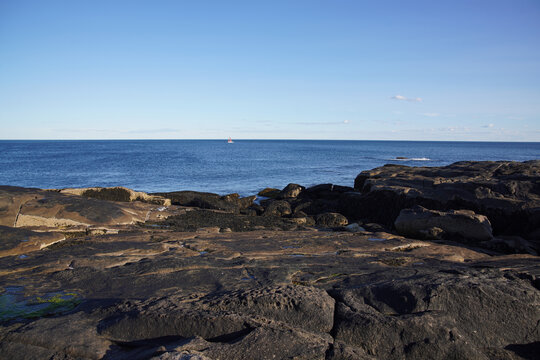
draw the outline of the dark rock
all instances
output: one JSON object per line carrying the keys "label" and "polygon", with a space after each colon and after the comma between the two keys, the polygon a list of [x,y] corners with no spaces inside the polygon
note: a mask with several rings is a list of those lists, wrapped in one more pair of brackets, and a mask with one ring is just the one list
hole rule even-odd
{"label": "dark rock", "polygon": [[329,335],[317,334],[296,329],[269,327],[259,327],[237,341],[224,344],[216,344],[203,352],[212,359],[235,360],[245,360],[258,359],[265,360],[284,359],[307,360],[324,360],[332,338]]}
{"label": "dark rock", "polygon": [[159,224],[167,226],[178,231],[187,231],[191,232],[196,231],[201,228],[215,227],[224,228],[230,228],[233,232],[258,230],[263,229],[273,229],[292,230],[296,229],[297,225],[289,219],[285,219],[277,216],[252,216],[220,212],[211,210],[193,210],[181,215],[172,216]]}
{"label": "dark rock", "polygon": [[521,162],[500,161],[496,162],[459,162],[443,167],[411,167],[395,165],[388,165],[364,172],[358,175],[355,181],[355,189],[363,194],[346,193],[342,200],[342,211],[346,216],[354,218],[368,218],[372,221],[391,226],[402,209],[420,205],[433,210],[441,210],[466,209],[487,216],[491,223],[494,235],[518,235],[526,238],[540,227],[540,183],[539,178],[540,160]]}
{"label": "dark rock", "polygon": [[508,281],[498,273],[479,273],[469,272],[462,275],[440,272],[429,275],[378,282],[356,289],[338,291],[334,295],[337,301],[337,318],[334,330],[336,339],[365,350],[368,354],[387,359],[412,358],[488,358],[483,353],[484,348],[499,348],[518,343],[523,343],[540,337],[537,325],[540,314],[538,304],[540,293],[528,283],[521,281]]}
{"label": "dark rock", "polygon": [[482,247],[494,250],[501,253],[524,253],[534,255],[539,255],[533,243],[522,238],[518,236],[500,236],[500,237],[487,241],[482,242]]}
{"label": "dark rock", "polygon": [[191,191],[177,191],[179,192],[159,193],[154,194],[170,199],[173,205],[189,206],[207,209],[221,210],[235,213],[239,213],[240,210],[245,209],[252,205],[254,200],[256,199],[256,196],[251,196],[243,198],[240,198],[238,194],[232,194],[221,196],[217,194]]}
{"label": "dark rock", "polygon": [[295,208],[295,210],[291,217],[296,218],[301,218],[309,216],[304,212],[301,210],[297,211]]}
{"label": "dark rock", "polygon": [[110,188],[92,189],[85,190],[81,195],[85,197],[94,198],[104,200],[115,201],[128,202],[131,200],[131,196],[130,192],[126,189],[119,187],[114,188]]}
{"label": "dark rock", "polygon": [[255,206],[254,201],[258,198],[254,195],[252,196],[245,197],[241,198],[238,198],[236,202],[240,210],[241,209],[245,209],[253,206],[254,204]]}
{"label": "dark rock", "polygon": [[282,190],[278,196],[278,199],[289,199],[299,197],[300,193],[306,188],[302,186],[297,184],[290,183]]}
{"label": "dark rock", "polygon": [[255,210],[257,215],[261,215],[264,211],[264,207],[258,204],[252,204],[248,209]]}
{"label": "dark rock", "polygon": [[315,217],[316,225],[318,226],[331,228],[336,227],[344,226],[348,224],[348,221],[346,217],[338,213],[325,213],[318,215]]}
{"label": "dark rock", "polygon": [[327,354],[326,360],[376,360],[376,358],[367,354],[364,349],[356,347],[351,346],[341,341],[335,340],[330,350]]}
{"label": "dark rock", "polygon": [[307,198],[317,198],[334,199],[343,193],[347,192],[354,191],[354,189],[350,187],[330,184],[319,184],[321,185],[316,185],[306,189],[301,193],[302,197]]}
{"label": "dark rock", "polygon": [[305,189],[304,193],[302,194],[304,198],[305,197],[309,196],[316,197],[322,197],[321,194],[326,194],[332,192],[333,186],[335,185],[331,184],[318,184],[320,185],[315,185],[311,187]]}
{"label": "dark rock", "polygon": [[[134,219],[134,212],[143,222],[152,211],[173,216],[162,222],[127,227],[118,233],[92,234],[89,230],[41,250],[31,251],[23,260],[17,256],[0,256],[0,302],[4,316],[0,323],[0,358],[5,359],[239,359],[531,359],[537,358],[540,341],[540,267],[537,257],[523,254],[502,255],[453,242],[425,242],[394,235],[365,216],[354,217],[368,232],[273,231],[277,229],[299,229],[312,219],[309,214],[316,204],[333,206],[345,198],[376,199],[377,192],[314,192],[308,196],[305,189],[296,197],[282,201],[296,210],[289,218],[274,216],[249,216],[220,210],[173,208],[166,211],[140,202],[121,203],[45,191],[0,187],[0,220],[11,226],[19,220],[52,219],[85,220],[84,214],[97,213],[112,224]],[[41,300],[68,293],[76,293],[78,304],[60,311],[37,314],[31,310]],[[18,241],[43,237],[29,229],[0,228],[0,240],[5,240],[8,249]],[[497,236],[484,244],[529,249],[534,240],[515,236]],[[223,204],[238,204],[239,196],[233,194],[217,199]],[[518,194],[522,189],[518,183],[510,187]],[[55,224],[57,231],[65,231],[64,224]],[[251,232],[228,233],[227,228],[237,231],[258,230]],[[238,211],[257,210],[254,204]],[[503,169],[501,176],[516,176]],[[105,216],[118,210],[122,216]],[[262,202],[267,208],[276,200]],[[393,190],[388,190],[391,205]]]}
{"label": "dark rock", "polygon": [[39,319],[19,327],[17,331],[12,332],[5,337],[0,339],[0,358],[5,359],[100,359],[104,357],[112,344],[109,340],[102,338],[98,334],[94,320],[82,312],[72,314],[60,317]]}
{"label": "dark rock", "polygon": [[375,223],[366,223],[361,226],[364,228],[368,231],[373,232],[387,232],[388,230],[383,226],[379,224]]}
{"label": "dark rock", "polygon": [[[210,360],[214,359],[227,360],[244,360],[259,359],[263,360],[286,359],[308,360],[315,359],[325,360],[325,353],[328,348],[328,339],[322,336],[293,329],[284,329],[270,326],[255,329],[246,335],[229,342],[210,342],[198,337],[174,341],[161,346],[155,346],[153,350],[154,356],[149,358],[155,360]],[[135,359],[149,359],[148,356]],[[133,355],[127,358],[134,359]]]}
{"label": "dark rock", "polygon": [[446,212],[430,210],[424,208],[420,206],[417,206],[412,209],[403,209],[394,224],[397,232],[401,235],[419,239],[463,239],[473,242],[487,241],[493,238],[490,221],[484,216],[476,214],[469,210],[454,210]]}
{"label": "dark rock", "polygon": [[250,207],[250,208],[240,210],[240,214],[250,216],[257,216],[259,215],[257,211],[254,209]]}
{"label": "dark rock", "polygon": [[342,194],[353,190],[352,188],[348,187],[330,184],[321,184],[309,188],[302,191],[298,197],[298,200],[293,204],[296,212],[301,210],[308,214],[313,215],[329,212],[340,212],[341,207],[341,203],[340,199]]}
{"label": "dark rock", "polygon": [[280,217],[289,215],[292,213],[290,204],[286,201],[282,200],[272,200],[272,201],[268,203],[262,216],[275,216]]}
{"label": "dark rock", "polygon": [[185,338],[200,336],[211,341],[223,341],[236,338],[251,331],[251,327],[247,319],[238,315],[190,309],[163,299],[157,300],[153,299],[153,304],[143,304],[128,312],[118,312],[114,315],[101,321],[98,327],[99,334],[105,338],[114,341],[130,342],[170,336],[179,336]]}
{"label": "dark rock", "polygon": [[199,339],[195,343],[185,342],[178,344],[174,352],[193,350],[212,359],[217,356],[221,359],[284,358],[291,356],[300,359],[323,358],[331,338],[323,333],[332,330],[334,317],[334,300],[324,290],[302,286],[279,286],[215,293],[199,299],[173,296],[140,302],[122,303],[109,310],[114,314],[99,322],[98,330],[101,336],[117,342],[130,343],[159,338],[176,337]]}
{"label": "dark rock", "polygon": [[339,207],[339,203],[337,199],[331,200],[332,199],[319,198],[321,199],[301,200],[295,203],[294,211],[303,211],[310,215],[314,215],[327,212],[338,212]]}
{"label": "dark rock", "polygon": [[260,191],[259,191],[258,195],[262,197],[266,197],[270,198],[277,199],[281,191],[281,190],[274,188],[266,188]]}
{"label": "dark rock", "polygon": [[216,311],[232,311],[238,314],[253,316],[258,316],[283,322],[311,331],[327,333],[333,328],[334,308],[335,300],[328,295],[326,291],[316,288],[304,286],[290,286],[283,286],[244,290],[213,294],[201,299],[200,306]]}

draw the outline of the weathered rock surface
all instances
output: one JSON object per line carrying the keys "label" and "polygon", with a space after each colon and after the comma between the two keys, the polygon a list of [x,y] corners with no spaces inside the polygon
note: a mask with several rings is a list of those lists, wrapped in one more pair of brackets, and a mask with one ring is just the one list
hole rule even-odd
{"label": "weathered rock surface", "polygon": [[[444,240],[422,241],[393,234],[392,225],[401,210],[411,208],[424,196],[409,197],[420,184],[414,183],[401,194],[387,178],[374,180],[388,184],[383,190],[365,189],[363,193],[328,184],[302,190],[293,197],[252,204],[253,199],[241,204],[238,195],[210,196],[215,205],[234,204],[225,210],[190,208],[173,205],[167,208],[139,201],[131,202],[111,201],[43,190],[0,187],[0,257],[0,358],[13,359],[451,359],[536,359],[540,350],[540,263],[535,255],[501,255],[504,246],[522,247],[526,252],[535,246],[533,224],[525,224],[527,238],[514,233],[487,238],[489,213],[453,212],[462,201],[429,199],[433,210],[417,209],[412,215],[422,217],[421,231],[448,233],[478,239],[468,244]],[[538,179],[527,163],[490,169],[503,182],[511,178],[518,182],[513,195],[526,216],[534,214],[534,195]],[[469,172],[481,174],[469,179],[466,167],[456,165],[442,183],[459,183],[461,177],[479,183],[488,164],[473,165]],[[351,218],[356,226],[337,231],[306,227],[311,220],[327,216],[324,227],[333,221],[344,226]],[[392,214],[381,225],[372,220],[383,213],[371,208],[376,200]],[[47,218],[47,226],[26,226],[20,215]],[[81,222],[82,231],[65,234],[69,228],[57,219]],[[259,216],[280,203],[291,210],[270,216]],[[509,199],[502,200],[501,213],[512,214]],[[117,228],[118,232],[94,233],[93,228],[102,227]],[[387,173],[401,184],[405,175]]]}
{"label": "weathered rock surface", "polygon": [[152,195],[142,192],[135,191],[124,187],[109,187],[111,188],[96,187],[92,188],[69,188],[57,190],[59,193],[78,195],[85,197],[111,201],[129,202],[136,201],[145,202],[158,205],[169,206],[171,205],[171,200],[160,196]]}
{"label": "weathered rock surface", "polygon": [[468,210],[452,210],[447,212],[430,210],[424,208],[419,205],[411,209],[402,209],[394,224],[397,231],[400,235],[421,239],[462,239],[469,242],[478,242],[491,240],[493,238],[491,225],[486,216],[476,214],[472,211]]}
{"label": "weathered rock surface", "polygon": [[[406,239],[388,233],[308,232],[259,231],[236,233],[183,233],[160,230],[142,229],[136,232],[69,239],[29,254],[26,259],[0,258],[0,288],[23,286],[25,295],[18,301],[62,290],[76,292],[83,302],[71,312],[37,320],[19,318],[0,324],[0,358],[59,357],[121,359],[176,358],[186,355],[210,359],[290,358],[313,359],[441,359],[456,356],[463,358],[490,358],[494,352],[513,360],[533,351],[536,342],[540,341],[537,324],[540,319],[540,266],[536,257],[518,255],[494,257],[465,248]],[[74,336],[59,336],[59,328]]]}
{"label": "weathered rock surface", "polygon": [[[383,358],[448,358],[459,354],[458,358],[489,358],[481,349],[503,348],[511,344],[515,344],[531,337],[535,338],[539,335],[538,322],[540,318],[540,299],[538,290],[528,281],[503,277],[497,272],[453,271],[440,271],[427,275],[402,279],[398,282],[386,280],[355,289],[334,292],[339,302],[335,332],[335,338],[367,350],[368,354]],[[511,319],[503,309],[513,311]]]}
{"label": "weathered rock surface", "polygon": [[0,257],[6,256],[19,255],[42,249],[57,242],[64,240],[65,238],[64,234],[36,232],[30,230],[18,228],[14,228],[0,225]]}
{"label": "weathered rock surface", "polygon": [[362,193],[348,193],[342,198],[343,214],[357,218],[368,218],[375,222],[391,226],[402,209],[420,205],[432,210],[453,210],[466,209],[487,216],[493,228],[494,235],[517,235],[533,240],[540,227],[540,160],[521,162],[500,161],[496,162],[459,162],[443,167],[411,167],[396,165],[388,165],[360,173],[355,180],[355,189]]}
{"label": "weathered rock surface", "polygon": [[261,216],[255,216],[236,214],[224,212],[220,212],[209,210],[192,210],[180,215],[170,216],[167,220],[160,222],[158,226],[163,225],[179,231],[196,231],[201,228],[208,227],[228,228],[234,231],[248,231],[265,229],[274,230],[295,230],[299,224],[291,219],[281,218],[277,212],[269,216],[267,212]]}
{"label": "weathered rock surface", "polygon": [[24,227],[30,229],[42,231],[84,231],[88,229],[98,229],[116,231],[121,228],[141,222],[163,219],[177,210],[137,201],[133,202],[115,202],[86,197],[58,191],[48,191],[37,189],[29,189],[6,186],[0,186],[0,225],[15,227]]}

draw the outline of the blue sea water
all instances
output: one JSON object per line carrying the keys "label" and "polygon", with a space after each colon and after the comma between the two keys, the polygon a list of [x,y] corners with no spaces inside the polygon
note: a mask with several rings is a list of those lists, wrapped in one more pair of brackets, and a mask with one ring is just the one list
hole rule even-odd
{"label": "blue sea water", "polygon": [[[237,192],[243,195],[251,195],[266,187],[281,188],[292,182],[307,186],[323,183],[330,183],[352,186],[356,175],[362,171],[389,163],[417,166],[440,166],[463,160],[511,160],[520,161],[540,159],[540,143],[372,141],[303,141],[281,140],[237,140],[232,144],[219,140],[106,140],[100,141],[0,141],[0,184],[42,188],[86,187],[95,186],[123,186],[145,192],[188,190],[206,191],[224,194]],[[404,156],[409,160],[395,160]]]}

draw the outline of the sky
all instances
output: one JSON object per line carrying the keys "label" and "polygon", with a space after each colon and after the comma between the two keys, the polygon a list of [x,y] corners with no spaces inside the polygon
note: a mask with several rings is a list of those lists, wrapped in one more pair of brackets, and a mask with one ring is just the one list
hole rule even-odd
{"label": "sky", "polygon": [[129,0],[57,1],[0,0],[0,139],[224,139],[290,139],[540,141],[540,0],[371,1],[335,0],[210,1],[206,0],[146,1]]}

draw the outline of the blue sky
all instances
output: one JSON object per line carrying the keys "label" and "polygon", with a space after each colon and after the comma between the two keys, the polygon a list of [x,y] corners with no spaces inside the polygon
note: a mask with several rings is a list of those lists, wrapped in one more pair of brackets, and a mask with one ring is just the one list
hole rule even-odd
{"label": "blue sky", "polygon": [[351,0],[225,1],[53,1],[1,0],[0,7],[0,139],[113,139],[136,138],[211,139],[232,137],[238,139],[328,139],[540,141],[540,0],[370,1]]}

